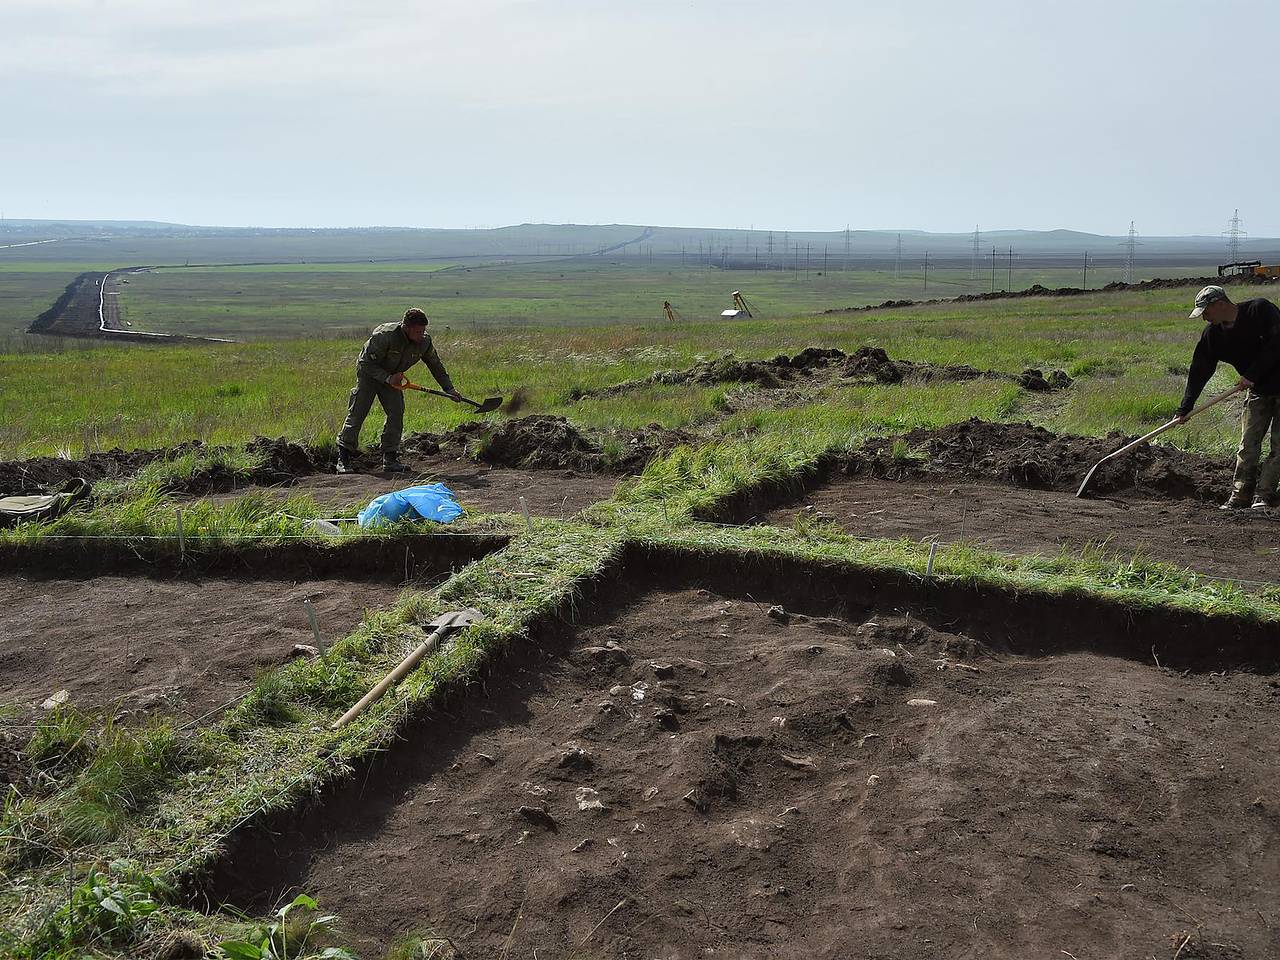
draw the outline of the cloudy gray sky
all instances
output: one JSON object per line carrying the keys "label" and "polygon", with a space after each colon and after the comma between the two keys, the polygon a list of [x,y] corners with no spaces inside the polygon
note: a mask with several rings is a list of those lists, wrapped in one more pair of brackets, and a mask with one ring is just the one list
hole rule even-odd
{"label": "cloudy gray sky", "polygon": [[0,206],[9,217],[152,219],[211,224],[475,226],[532,221],[791,228],[1069,228],[1121,234],[1132,218],[1144,234],[1220,232],[1235,206],[1253,235],[1280,235],[1275,178],[1280,149],[1275,72],[1280,6],[1272,0],[944,2],[618,0],[0,0]]}

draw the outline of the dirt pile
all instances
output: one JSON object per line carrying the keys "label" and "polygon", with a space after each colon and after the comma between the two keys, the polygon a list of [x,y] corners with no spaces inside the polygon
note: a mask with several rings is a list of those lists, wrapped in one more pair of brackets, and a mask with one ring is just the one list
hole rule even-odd
{"label": "dirt pile", "polygon": [[215,460],[207,466],[193,472],[190,477],[166,486],[168,492],[196,495],[226,492],[248,486],[290,485],[300,477],[334,470],[332,459],[311,446],[300,444],[281,438],[257,437],[247,443],[245,448],[248,453],[264,458],[260,464],[249,469],[243,469]]}
{"label": "dirt pile", "polygon": [[954,382],[982,379],[1010,380],[1029,390],[1043,391],[1068,389],[1073,381],[1064,371],[1055,370],[1046,378],[1041,370],[1028,369],[1015,376],[996,371],[982,370],[963,364],[941,364],[892,359],[882,347],[864,346],[849,354],[837,348],[808,347],[792,357],[782,355],[766,360],[742,360],[730,354],[698,363],[686,369],[659,371],[646,377],[592,390],[570,391],[570,400],[618,395],[656,385],[688,384],[706,386],[725,383],[749,384],[768,389],[782,388],[805,380],[858,380],[886,384],[896,384],[908,380],[923,382]]}
{"label": "dirt pile", "polygon": [[[977,480],[992,480],[1024,487],[1075,491],[1092,465],[1134,438],[1114,431],[1101,439],[1058,434],[1030,424],[1001,424],[972,419],[935,430],[918,429],[900,437],[873,440],[846,462],[846,471],[900,479],[940,476]],[[1089,492],[1097,496],[1119,492],[1214,501],[1225,495],[1231,475],[1230,463],[1155,445],[1147,445],[1101,466],[1091,482]],[[903,443],[916,455],[900,456]]]}
{"label": "dirt pile", "polygon": [[589,440],[565,418],[541,415],[535,415],[501,424],[481,446],[477,458],[490,465],[523,468],[589,470],[602,459],[601,448]]}
{"label": "dirt pile", "polygon": [[917,306],[1042,297],[1069,297],[1102,292],[1140,291],[1188,287],[1199,287],[1209,284],[1228,286],[1258,286],[1276,283],[1275,279],[1253,276],[1238,277],[1158,278],[1132,283],[1112,282],[1100,288],[1078,288],[1074,287],[1048,288],[1040,284],[1034,284],[1022,290],[964,294],[949,298],[933,298],[919,301],[907,299],[891,300],[862,306],[825,309],[823,314],[842,314]]}
{"label": "dirt pile", "polygon": [[523,469],[557,469],[590,472],[630,473],[640,471],[650,459],[679,445],[698,441],[690,434],[666,429],[655,423],[637,430],[590,434],[581,431],[565,418],[545,415],[532,415],[521,419],[507,421],[479,439],[475,455],[477,459],[492,466]]}
{"label": "dirt pile", "polygon": [[66,459],[58,457],[42,457],[26,460],[0,462],[0,492],[8,494],[34,492],[58,487],[69,479],[78,478],[94,481],[128,477],[150,463],[186,453],[200,446],[197,442],[170,449],[125,451],[119,449],[93,454],[81,459]]}

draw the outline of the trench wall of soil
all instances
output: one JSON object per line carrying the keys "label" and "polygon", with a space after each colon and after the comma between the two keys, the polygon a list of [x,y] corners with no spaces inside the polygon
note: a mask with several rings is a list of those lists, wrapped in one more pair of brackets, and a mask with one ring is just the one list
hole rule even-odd
{"label": "trench wall of soil", "polygon": [[207,547],[191,540],[184,557],[176,540],[72,539],[39,538],[28,543],[0,543],[0,568],[33,576],[89,576],[108,573],[170,576],[201,575],[310,579],[332,577],[354,580],[410,580],[449,571],[472,562],[506,546],[510,538],[493,534],[433,534],[407,537],[365,537],[329,543],[307,540],[270,544],[241,543]]}

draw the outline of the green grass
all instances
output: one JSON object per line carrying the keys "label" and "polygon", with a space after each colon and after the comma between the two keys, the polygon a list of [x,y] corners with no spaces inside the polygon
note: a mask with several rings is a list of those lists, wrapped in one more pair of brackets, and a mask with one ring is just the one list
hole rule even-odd
{"label": "green grass", "polygon": [[[660,322],[472,331],[434,329],[438,348],[460,389],[473,396],[526,390],[524,413],[561,413],[587,425],[637,427],[654,421],[669,427],[697,427],[723,413],[710,391],[658,387],[614,397],[568,403],[572,391],[598,388],[716,356],[730,347],[741,357],[767,357],[817,344],[853,349],[865,344],[882,345],[893,357],[938,363],[959,363],[1011,373],[1027,367],[1076,369],[1083,379],[1069,396],[1067,412],[1035,414],[1051,425],[1093,433],[1139,430],[1180,400],[1181,378],[1168,372],[1188,363],[1199,329],[1185,319],[1187,291],[1172,290],[925,306],[866,313],[774,316],[731,323],[689,321],[676,328]],[[354,338],[146,349],[115,345],[64,354],[0,354],[0,407],[20,413],[0,420],[0,459],[101,449],[167,446],[186,440],[235,445],[255,435],[287,436],[310,441],[331,440],[342,422],[360,340]],[[408,400],[407,429],[440,431],[471,418],[463,408],[434,398],[414,396]],[[1197,448],[1222,451],[1232,444],[1230,414],[1218,413],[1197,425]],[[377,408],[364,429],[373,437],[382,419]],[[1017,413],[1018,405],[1007,401],[1005,415]],[[430,381],[420,367],[413,377]]]}

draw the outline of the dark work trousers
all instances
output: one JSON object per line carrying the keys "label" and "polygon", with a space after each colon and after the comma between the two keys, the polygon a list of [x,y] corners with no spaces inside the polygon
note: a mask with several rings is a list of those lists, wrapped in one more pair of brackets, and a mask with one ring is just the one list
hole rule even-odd
{"label": "dark work trousers", "polygon": [[[1276,495],[1280,472],[1280,396],[1258,394],[1251,388],[1247,394],[1242,419],[1242,437],[1237,456],[1233,497],[1242,500],[1256,495],[1265,498],[1271,498]],[[1265,459],[1261,458],[1262,442],[1270,433],[1269,451]]]}
{"label": "dark work trousers", "polygon": [[403,429],[405,402],[403,392],[388,385],[368,377],[357,375],[357,385],[350,391],[348,412],[338,439],[339,451],[355,453],[359,450],[359,434],[375,398],[379,401],[386,414],[386,422],[382,433],[380,449],[385,458],[394,457],[399,451]]}

